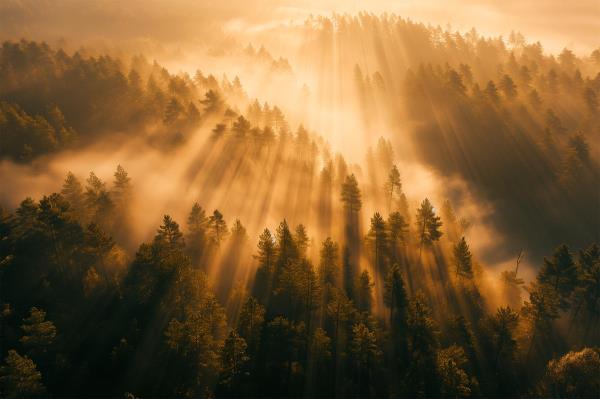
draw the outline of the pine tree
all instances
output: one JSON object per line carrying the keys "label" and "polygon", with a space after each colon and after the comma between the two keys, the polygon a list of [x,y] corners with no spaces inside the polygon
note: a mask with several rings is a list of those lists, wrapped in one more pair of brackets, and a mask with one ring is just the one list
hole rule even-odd
{"label": "pine tree", "polygon": [[21,356],[14,350],[9,350],[8,355],[5,359],[5,364],[0,369],[0,383],[2,393],[4,398],[9,399],[42,397],[46,390],[42,384],[42,378],[41,373],[37,370],[37,366],[32,360],[25,356]]}
{"label": "pine tree", "polygon": [[180,102],[173,96],[165,108],[163,119],[163,123],[166,125],[172,125],[176,123],[180,117],[184,110],[184,109]]}
{"label": "pine tree", "polygon": [[238,330],[241,337],[245,340],[248,345],[249,353],[253,354],[257,353],[260,340],[265,319],[265,308],[253,297],[249,297],[242,307],[239,317],[238,326]]}
{"label": "pine tree", "polygon": [[407,334],[410,359],[407,376],[405,382],[408,396],[414,397],[418,396],[427,397],[435,397],[439,396],[439,379],[436,368],[436,352],[439,345],[438,340],[438,333],[436,324],[434,320],[431,316],[431,311],[422,294],[418,294],[410,301],[409,306],[407,324]]}
{"label": "pine tree", "polygon": [[597,397],[600,390],[600,351],[596,348],[583,348],[582,350],[569,352],[560,358],[551,360],[548,364],[545,382],[547,385],[547,395],[562,398],[592,398]]}
{"label": "pine tree", "polygon": [[357,323],[352,328],[352,336],[349,347],[349,352],[352,364],[358,385],[358,394],[362,397],[368,397],[372,389],[373,374],[380,360],[382,353],[378,346],[376,336],[374,331],[370,330],[368,326],[363,323]]}
{"label": "pine tree", "polygon": [[341,199],[344,204],[344,206],[348,213],[351,219],[361,208],[362,204],[361,195],[356,178],[353,173],[352,175],[347,176],[345,181],[342,186]]}
{"label": "pine tree", "polygon": [[246,372],[248,362],[250,359],[246,354],[247,346],[246,341],[233,329],[225,340],[221,354],[222,364],[219,383],[229,395],[240,395],[241,381]]}
{"label": "pine tree", "polygon": [[131,179],[129,178],[127,173],[121,165],[118,165],[116,170],[114,174],[113,193],[115,203],[119,206],[124,206],[131,192]]}
{"label": "pine tree", "polygon": [[455,271],[457,279],[459,277],[467,279],[471,279],[473,277],[472,262],[472,256],[470,252],[469,248],[464,237],[462,237],[460,241],[455,245],[453,250]]}
{"label": "pine tree", "polygon": [[251,127],[251,125],[249,121],[242,115],[237,118],[232,127],[232,131],[236,134],[236,136],[241,138],[246,136],[246,135],[249,131]]}
{"label": "pine tree", "polygon": [[199,102],[204,106],[204,111],[207,113],[211,113],[219,111],[223,105],[223,101],[220,96],[216,91],[212,90],[207,91],[204,99]]}
{"label": "pine tree", "polygon": [[533,283],[529,289],[529,301],[524,302],[521,312],[524,318],[529,321],[529,334],[531,337],[527,354],[527,359],[533,348],[537,338],[540,333],[548,334],[552,332],[552,322],[559,317],[560,303],[560,298],[557,292],[549,285],[537,283]]}
{"label": "pine tree", "polygon": [[572,255],[567,245],[563,244],[556,248],[551,259],[544,258],[544,264],[537,277],[538,284],[550,285],[560,299],[560,306],[564,309],[568,308],[570,296],[577,284],[578,274],[577,268]]}
{"label": "pine tree", "polygon": [[582,307],[587,313],[591,319],[600,315],[600,245],[596,244],[592,244],[585,250],[580,251],[578,264],[579,276],[579,280],[578,285],[574,292],[574,304],[575,306],[574,313],[575,318]]}
{"label": "pine tree", "polygon": [[388,210],[391,211],[393,204],[394,199],[394,195],[399,197],[402,191],[402,186],[399,172],[395,164],[390,171],[388,177],[386,184],[385,182],[384,190],[386,195],[388,199]]}
{"label": "pine tree", "polygon": [[420,243],[419,255],[424,244],[425,245],[430,245],[441,238],[442,234],[440,230],[439,230],[442,224],[439,216],[436,215],[433,207],[427,198],[422,203],[417,213],[417,225]]}
{"label": "pine tree", "polygon": [[385,273],[386,269],[386,262],[388,254],[388,238],[386,226],[384,219],[379,213],[375,213],[371,220],[370,230],[369,231],[366,238],[373,255],[373,264],[377,273]]}
{"label": "pine tree", "polygon": [[399,248],[407,242],[408,238],[408,225],[400,212],[394,212],[389,215],[387,224],[389,241],[390,260],[395,263],[400,261]]}
{"label": "pine tree", "polygon": [[489,324],[491,332],[492,343],[495,351],[493,362],[496,370],[501,361],[508,362],[514,360],[517,343],[515,339],[515,333],[519,319],[519,314],[514,311],[509,307],[500,307],[490,319]]}
{"label": "pine tree", "polygon": [[437,371],[441,380],[441,391],[442,397],[450,397],[454,398],[465,397],[471,397],[472,391],[472,384],[473,382],[467,373],[464,367],[468,361],[463,348],[454,345],[447,348],[440,350],[437,355]]}
{"label": "pine tree", "polygon": [[62,196],[68,201],[70,205],[69,214],[73,219],[79,220],[83,215],[83,208],[84,200],[83,189],[81,184],[77,178],[72,172],[68,172],[67,176],[64,182],[61,192]]}
{"label": "pine tree", "polygon": [[30,356],[34,356],[46,353],[51,345],[53,344],[56,338],[57,331],[53,321],[46,321],[46,312],[35,307],[32,307],[29,316],[23,320],[23,324],[21,328],[23,331],[23,337],[19,340],[23,346],[28,349],[28,353]]}
{"label": "pine tree", "polygon": [[510,76],[505,74],[502,78],[499,84],[499,86],[502,91],[506,97],[506,98],[511,99],[515,98],[517,95],[517,88],[513,81],[513,80]]}
{"label": "pine tree", "polygon": [[277,228],[277,254],[276,267],[275,271],[276,275],[282,270],[289,261],[297,259],[298,255],[298,249],[295,242],[286,220],[283,220]]}
{"label": "pine tree", "polygon": [[363,312],[370,312],[372,307],[372,300],[373,292],[372,294],[373,284],[369,274],[367,270],[363,270],[359,277],[357,281],[356,294],[356,304],[358,309]]}
{"label": "pine tree", "polygon": [[309,238],[307,234],[305,226],[303,224],[299,224],[296,228],[294,238],[300,257],[305,257],[307,249],[309,245]]}
{"label": "pine tree", "polygon": [[349,250],[346,245],[343,252],[343,287],[346,294],[352,300],[356,299],[356,289],[354,267],[351,262],[350,258],[350,254]]}
{"label": "pine tree", "polygon": [[208,223],[208,219],[203,208],[196,202],[193,206],[187,219],[187,234],[186,236],[187,248],[193,262],[196,263],[200,260],[206,243]]}
{"label": "pine tree", "polygon": [[94,218],[98,212],[100,199],[106,192],[106,188],[105,183],[100,180],[94,173],[95,172],[91,172],[86,182],[85,192],[84,196],[85,200],[85,205],[87,213],[90,218]]}
{"label": "pine tree", "polygon": [[214,210],[213,214],[210,216],[208,221],[209,237],[211,243],[215,248],[219,248],[221,243],[229,233],[227,226],[222,214],[218,210]]}
{"label": "pine tree", "polygon": [[179,229],[179,225],[168,215],[164,215],[163,219],[163,223],[158,230],[154,240],[155,244],[166,250],[168,252],[181,251],[185,246],[185,241],[182,234]]}
{"label": "pine tree", "polygon": [[493,103],[497,103],[499,100],[498,91],[496,86],[494,82],[490,80],[487,84],[485,89],[484,91],[489,100]]}
{"label": "pine tree", "polygon": [[276,246],[271,232],[266,228],[259,237],[258,250],[257,254],[253,256],[258,261],[258,268],[256,274],[253,292],[256,297],[264,303],[271,294],[273,287],[274,270],[276,258]]}
{"label": "pine tree", "polygon": [[408,300],[399,266],[395,263],[390,269],[385,279],[385,282],[383,296],[385,305],[390,308],[390,325],[394,328],[403,328],[406,322],[406,315]]}
{"label": "pine tree", "polygon": [[329,237],[323,242],[320,253],[319,275],[319,279],[323,287],[330,286],[336,286],[339,280],[338,248],[338,245]]}

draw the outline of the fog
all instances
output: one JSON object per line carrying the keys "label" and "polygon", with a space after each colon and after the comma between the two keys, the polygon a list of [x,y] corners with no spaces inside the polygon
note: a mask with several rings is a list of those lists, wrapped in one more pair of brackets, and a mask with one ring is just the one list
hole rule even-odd
{"label": "fog", "polygon": [[126,2],[117,2],[109,0],[91,0],[83,2],[72,0],[5,0],[0,5],[0,35],[5,38],[27,37],[48,40],[63,39],[77,43],[88,40],[155,41],[159,44],[208,43],[218,38],[221,33],[250,34],[269,30],[281,24],[298,24],[310,14],[355,13],[363,11],[378,13],[395,13],[414,20],[441,26],[451,25],[455,29],[466,31],[474,27],[486,35],[507,35],[513,30],[520,31],[533,40],[542,41],[549,50],[556,52],[567,46],[581,52],[589,52],[599,46],[600,28],[597,21],[600,16],[600,4],[593,0],[585,0],[570,4],[557,0],[543,1],[500,2],[489,0],[457,0],[393,1],[389,0],[367,1],[289,1],[258,0],[253,2],[230,0],[216,2],[204,0],[150,1],[135,0]]}

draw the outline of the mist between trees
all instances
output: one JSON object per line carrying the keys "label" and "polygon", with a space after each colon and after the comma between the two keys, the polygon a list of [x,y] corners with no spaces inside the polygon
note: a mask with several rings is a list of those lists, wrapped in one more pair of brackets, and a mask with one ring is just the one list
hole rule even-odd
{"label": "mist between trees", "polygon": [[[600,391],[599,315],[600,311],[600,248],[598,244],[598,170],[596,141],[599,126],[600,56],[577,57],[567,49],[556,58],[515,34],[508,45],[501,40],[446,32],[393,17],[359,16],[310,19],[301,59],[276,58],[264,48],[245,47],[240,55],[284,76],[294,76],[295,65],[331,57],[331,43],[339,43],[341,73],[325,62],[320,82],[329,81],[349,100],[341,105],[321,86],[301,92],[302,110],[267,103],[249,96],[241,79],[202,72],[174,74],[146,58],[70,53],[35,41],[5,42],[0,51],[0,171],[4,182],[0,194],[0,274],[2,314],[1,386],[5,397],[263,397],[450,397],[531,396],[592,397]],[[347,156],[334,137],[316,130],[309,115],[317,105],[349,117],[362,137],[347,136],[363,153]],[[366,53],[376,55],[358,63],[356,37],[376,39]]]}

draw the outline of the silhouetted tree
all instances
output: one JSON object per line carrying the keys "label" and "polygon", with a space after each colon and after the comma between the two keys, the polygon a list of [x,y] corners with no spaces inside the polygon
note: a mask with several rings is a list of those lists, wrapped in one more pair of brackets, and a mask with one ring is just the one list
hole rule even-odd
{"label": "silhouetted tree", "polygon": [[423,245],[430,245],[442,236],[442,232],[439,230],[442,224],[440,217],[436,215],[433,207],[427,198],[422,202],[417,214],[417,220],[416,220],[418,231],[420,244],[419,253],[420,255]]}

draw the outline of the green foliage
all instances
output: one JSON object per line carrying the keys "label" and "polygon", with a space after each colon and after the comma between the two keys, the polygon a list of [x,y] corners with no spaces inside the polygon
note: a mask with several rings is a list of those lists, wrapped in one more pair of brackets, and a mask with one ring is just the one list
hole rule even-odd
{"label": "green foliage", "polygon": [[352,215],[360,210],[362,205],[361,195],[356,178],[354,174],[347,176],[342,186],[341,195],[341,200],[344,204],[345,209],[348,211],[349,215]]}
{"label": "green foliage", "polygon": [[370,312],[372,307],[373,295],[373,283],[369,274],[367,270],[363,270],[357,280],[356,285],[355,292],[356,298],[355,298],[357,307],[360,311],[365,312]]}
{"label": "green foliage", "polygon": [[46,314],[43,310],[34,307],[30,309],[30,314],[27,318],[23,319],[23,325],[21,326],[24,335],[20,340],[21,344],[27,349],[30,356],[34,356],[37,354],[42,354],[48,351],[49,347],[55,342],[57,331],[53,322],[45,320]]}
{"label": "green foliage", "polygon": [[552,360],[548,363],[546,380],[547,394],[556,397],[583,398],[589,398],[597,396],[600,391],[600,354],[597,348],[585,348],[581,350],[569,352],[560,358]]}
{"label": "green foliage", "polygon": [[239,380],[244,376],[249,358],[246,354],[247,345],[245,339],[239,336],[236,330],[232,330],[226,339],[225,339],[221,355],[222,364],[219,384],[226,387],[229,392],[236,392],[235,387],[239,384]]}
{"label": "green foliage", "polygon": [[572,255],[567,245],[563,244],[555,249],[552,259],[544,258],[544,264],[537,277],[538,284],[550,287],[560,299],[560,306],[564,309],[568,307],[570,296],[577,284],[577,268]]}
{"label": "green foliage", "polygon": [[187,248],[193,263],[196,264],[200,261],[201,257],[204,252],[207,241],[207,233],[209,220],[206,216],[205,211],[197,202],[193,205],[187,220],[187,233],[185,240],[187,244]]}
{"label": "green foliage", "polygon": [[404,282],[399,268],[397,264],[394,264],[390,269],[385,279],[385,282],[383,294],[384,302],[390,309],[390,321],[392,326],[402,328],[406,325],[406,317],[408,302],[406,291],[404,287]]}
{"label": "green foliage", "polygon": [[495,352],[494,367],[498,367],[501,362],[505,364],[514,360],[517,343],[515,337],[515,333],[519,319],[519,314],[514,311],[509,307],[499,307],[496,312],[489,320],[489,327],[491,331],[492,344]]}
{"label": "green foliage", "polygon": [[442,397],[450,397],[454,398],[463,397],[468,397],[472,396],[472,390],[471,385],[477,382],[471,380],[464,368],[467,361],[463,348],[456,346],[451,346],[441,350],[437,353],[437,372],[439,373],[441,381],[441,389]]}
{"label": "green foliage", "polygon": [[385,273],[387,263],[388,251],[388,240],[387,227],[383,218],[379,213],[375,213],[371,220],[370,228],[366,238],[369,247],[373,257],[373,265],[379,273]]}
{"label": "green foliage", "polygon": [[398,262],[400,256],[399,251],[400,247],[406,245],[408,238],[408,224],[400,212],[394,212],[389,215],[387,226],[388,230],[387,233],[389,241],[390,255],[390,260],[393,262]]}
{"label": "green foliage", "polygon": [[384,190],[389,202],[388,208],[391,210],[395,199],[399,199],[402,192],[402,186],[399,172],[395,164],[390,171],[386,182],[384,186]]}
{"label": "green foliage", "polygon": [[266,228],[259,237],[258,248],[258,252],[254,257],[258,263],[258,267],[253,290],[255,296],[264,302],[270,296],[273,289],[274,270],[276,257],[276,246],[271,232]]}
{"label": "green foliage", "polygon": [[253,297],[249,297],[242,307],[239,317],[238,326],[238,330],[240,335],[248,345],[252,354],[257,349],[260,339],[265,319],[265,308]]}
{"label": "green foliage", "polygon": [[221,97],[217,91],[210,89],[205,94],[205,98],[199,102],[204,106],[204,111],[207,113],[213,113],[219,111],[223,105],[223,101]]}
{"label": "green foliage", "polygon": [[324,287],[329,286],[337,286],[340,279],[340,274],[338,246],[329,236],[323,243],[320,251],[320,255],[319,272],[318,270],[320,284]]}
{"label": "green foliage", "polygon": [[299,224],[296,229],[294,237],[294,241],[299,252],[300,256],[305,257],[307,249],[309,245],[310,240],[307,234],[305,226],[303,224]]}
{"label": "green foliage", "polygon": [[468,246],[464,237],[462,237],[460,241],[455,245],[453,250],[454,260],[454,264],[456,277],[459,277],[469,279],[473,278],[472,261],[472,256]]}
{"label": "green foliage", "polygon": [[441,238],[442,234],[440,230],[442,223],[439,216],[436,215],[433,207],[427,198],[422,203],[418,210],[416,220],[418,233],[421,246],[426,245],[430,245]]}
{"label": "green foliage", "polygon": [[218,210],[214,210],[213,214],[209,217],[208,222],[208,233],[209,241],[214,248],[219,248],[221,243],[226,237],[229,233],[227,226],[222,214]]}
{"label": "green foliage", "polygon": [[14,350],[9,350],[8,355],[5,360],[5,364],[0,369],[0,380],[2,388],[3,396],[8,399],[19,398],[32,398],[41,397],[45,394],[45,389],[42,383],[41,373],[37,370],[36,365],[32,360],[25,356],[21,356]]}

